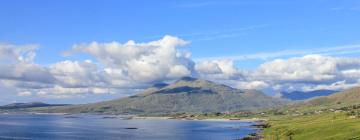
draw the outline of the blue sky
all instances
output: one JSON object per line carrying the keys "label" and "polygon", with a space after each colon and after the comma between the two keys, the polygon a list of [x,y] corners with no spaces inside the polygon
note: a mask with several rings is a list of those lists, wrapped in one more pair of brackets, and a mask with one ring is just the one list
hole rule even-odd
{"label": "blue sky", "polygon": [[[140,0],[95,0],[91,1],[79,0],[57,0],[53,1],[43,0],[2,0],[0,4],[0,43],[16,46],[35,44],[40,46],[36,51],[35,63],[43,67],[66,60],[75,61],[81,61],[89,59],[96,62],[99,58],[88,53],[79,53],[75,55],[63,56],[63,52],[71,49],[74,44],[88,43],[94,41],[102,43],[115,41],[122,43],[132,40],[139,42],[148,42],[161,39],[166,35],[177,37],[190,43],[184,47],[179,47],[180,51],[191,52],[193,62],[217,59],[232,59],[237,69],[252,70],[257,69],[259,65],[277,58],[286,59],[312,54],[320,54],[335,57],[357,58],[360,53],[359,41],[360,27],[360,1],[356,0],[252,0],[216,0],[208,1],[202,0],[192,1],[188,0],[174,1],[156,0],[152,1]],[[331,84],[337,81],[327,81]],[[112,97],[102,96],[108,98]]]}
{"label": "blue sky", "polygon": [[[311,48],[326,47],[355,44],[360,43],[357,34],[360,34],[360,2],[356,0],[341,1],[337,0],[304,0],[298,1],[276,0],[269,1],[257,0],[199,1],[141,1],[137,0],[119,1],[76,1],[68,0],[56,1],[36,0],[32,1],[4,0],[0,6],[0,33],[0,41],[15,44],[38,44],[42,47],[37,52],[36,62],[43,64],[48,64],[64,59],[58,54],[76,43],[95,41],[104,42],[115,41],[124,42],[128,40],[135,40],[139,42],[145,42],[159,38],[167,34],[180,37],[193,42],[186,49],[190,50],[194,58],[249,54],[261,52],[274,52],[283,50],[294,49],[298,50]],[[244,67],[253,67],[256,63],[244,63]]]}

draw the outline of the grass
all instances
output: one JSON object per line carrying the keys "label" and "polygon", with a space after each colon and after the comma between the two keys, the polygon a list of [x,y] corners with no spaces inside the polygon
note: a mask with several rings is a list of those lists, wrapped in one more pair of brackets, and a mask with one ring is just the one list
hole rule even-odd
{"label": "grass", "polygon": [[264,130],[262,134],[265,140],[360,140],[360,118],[351,118],[344,113],[323,113],[325,114],[320,114],[301,116],[292,117],[288,116],[286,117],[276,118],[269,120],[271,127]]}

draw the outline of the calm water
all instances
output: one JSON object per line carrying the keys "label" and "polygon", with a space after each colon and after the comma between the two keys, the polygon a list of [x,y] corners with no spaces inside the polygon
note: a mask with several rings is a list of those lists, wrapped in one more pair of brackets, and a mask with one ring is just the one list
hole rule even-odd
{"label": "calm water", "polygon": [[[250,122],[228,121],[191,121],[169,120],[132,120],[110,119],[104,119],[103,116],[91,115],[82,115],[77,118],[67,118],[62,115],[18,115],[0,115],[0,139],[47,139],[56,140],[61,139],[70,140],[87,139],[111,140],[115,139],[128,140],[183,140],[187,139],[196,140],[232,140],[244,137],[248,134],[256,132],[257,130],[245,127],[254,124]],[[139,129],[125,129],[130,127]]]}

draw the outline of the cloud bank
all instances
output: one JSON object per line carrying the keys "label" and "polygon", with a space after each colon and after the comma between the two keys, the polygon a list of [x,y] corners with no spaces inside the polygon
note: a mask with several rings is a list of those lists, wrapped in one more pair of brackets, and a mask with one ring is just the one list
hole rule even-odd
{"label": "cloud bank", "polygon": [[0,77],[2,84],[16,88],[19,96],[29,96],[33,95],[44,96],[50,94],[58,95],[64,97],[59,95],[85,94],[92,94],[117,93],[118,90],[132,88],[143,88],[156,82],[160,82],[177,79],[184,76],[191,76],[194,72],[194,63],[190,57],[190,53],[180,51],[176,48],[189,43],[177,37],[169,36],[164,36],[162,39],[145,43],[137,43],[131,40],[123,44],[118,42],[102,43],[93,42],[74,45],[72,49],[65,52],[64,55],[75,55],[80,53],[87,54],[95,58],[99,63],[95,63],[89,60],[79,61],[72,61],[68,60],[52,64],[47,67],[34,64],[32,60],[35,55],[35,49],[28,49],[28,47],[3,45],[0,47],[1,61],[8,62],[8,59],[12,60],[12,63],[1,63],[0,66],[1,70]]}
{"label": "cloud bank", "polygon": [[355,86],[359,84],[359,81],[360,59],[356,58],[346,58],[334,57],[319,55],[304,55],[306,56],[286,59],[277,59],[263,64],[259,66],[257,70],[253,72],[251,79],[255,79],[260,80],[273,85],[278,85],[287,86],[287,89],[291,89],[294,88],[298,90],[314,90],[325,89],[340,90]]}
{"label": "cloud bank", "polygon": [[360,84],[360,58],[355,58],[337,57],[315,54],[298,57],[293,57],[286,59],[278,59],[267,61],[254,70],[245,70],[240,67],[235,66],[236,59],[223,59],[194,61],[191,57],[190,52],[184,51],[181,47],[189,44],[189,42],[177,37],[167,35],[158,40],[143,43],[139,43],[131,40],[125,43],[114,42],[104,43],[95,42],[76,44],[69,50],[64,52],[64,56],[71,55],[85,54],[91,56],[95,60],[80,60],[74,61],[66,60],[45,66],[39,65],[34,62],[36,55],[37,45],[32,45],[18,46],[6,44],[0,44],[0,87],[5,87],[13,90],[17,96],[25,97],[34,96],[48,98],[68,98],[75,96],[86,94],[116,94],[131,89],[137,90],[145,88],[157,82],[172,81],[184,76],[192,76],[212,80],[238,88],[280,91],[285,90],[298,90],[307,91],[323,89],[340,90],[349,88]]}

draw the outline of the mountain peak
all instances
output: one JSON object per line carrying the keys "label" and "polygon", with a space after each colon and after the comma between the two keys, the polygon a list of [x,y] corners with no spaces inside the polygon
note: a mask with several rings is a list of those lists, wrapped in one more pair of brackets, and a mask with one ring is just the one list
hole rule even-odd
{"label": "mountain peak", "polygon": [[170,84],[164,83],[156,83],[151,86],[151,87],[156,88],[160,88],[158,89],[165,87],[169,85]]}
{"label": "mountain peak", "polygon": [[[152,87],[138,94],[132,96],[114,100],[91,104],[61,108],[51,111],[60,112],[68,112],[72,113],[81,112],[100,112],[106,114],[160,114],[177,113],[192,112],[196,113],[211,112],[229,112],[246,111],[278,106],[284,103],[282,100],[277,99],[267,96],[260,92],[247,90],[244,91],[210,81],[206,80],[189,77],[184,77],[168,85],[162,83],[156,84]],[[155,88],[160,87],[162,88]]]}
{"label": "mountain peak", "polygon": [[183,77],[178,80],[179,81],[187,81],[187,82],[199,80],[197,78],[186,76],[187,77]]}
{"label": "mountain peak", "polygon": [[211,81],[206,80],[202,79],[195,78],[191,77],[182,77],[182,78],[173,83],[168,85],[166,88],[183,87],[185,86],[194,87],[209,88],[219,86],[219,85]]}

